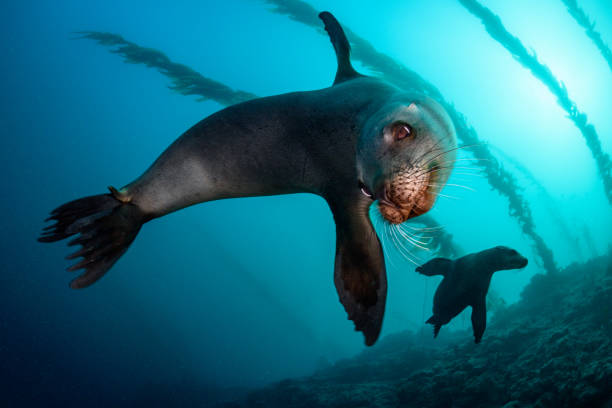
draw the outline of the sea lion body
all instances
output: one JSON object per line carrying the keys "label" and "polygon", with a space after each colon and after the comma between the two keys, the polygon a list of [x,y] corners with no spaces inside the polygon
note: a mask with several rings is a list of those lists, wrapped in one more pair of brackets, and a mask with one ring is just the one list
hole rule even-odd
{"label": "sea lion body", "polygon": [[158,217],[187,206],[217,199],[307,192],[321,195],[327,200],[343,200],[351,196],[357,186],[356,167],[356,144],[366,117],[400,91],[379,79],[363,77],[321,90],[291,93],[256,99],[228,107],[202,120],[177,139],[140,178],[120,190],[120,194],[152,216]]}
{"label": "sea lion body", "polygon": [[417,268],[416,271],[427,276],[441,275],[445,276],[434,293],[433,314],[426,323],[434,325],[434,337],[436,337],[442,325],[447,324],[467,307],[472,306],[472,320],[475,342],[479,343],[486,327],[486,296],[488,292],[492,276],[496,271],[522,268],[526,266],[528,261],[516,251],[507,247],[499,246],[476,253],[467,255],[454,261],[444,258],[436,258]]}
{"label": "sea lion body", "polygon": [[382,247],[368,215],[368,208],[376,199],[387,222],[398,223],[427,211],[447,179],[454,160],[456,141],[452,123],[440,105],[423,95],[404,92],[380,79],[366,77],[356,72],[350,64],[348,42],[339,24],[331,14],[325,12],[320,14],[336,52],[338,63],[335,81],[331,87],[315,91],[290,93],[247,101],[224,109],[200,121],[169,146],[143,175],[121,189],[110,188],[111,193],[82,198],[63,205],[54,210],[49,218],[57,222],[45,228],[40,242],[53,242],[77,235],[69,244],[82,247],[67,259],[84,258],[68,270],[86,269],[84,273],[72,280],[71,288],[85,288],[102,277],[128,248],[145,222],[191,205],[219,199],[307,192],[323,196],[332,211],[336,225],[336,250],[334,280],[340,300],[357,330],[363,331],[367,345],[373,344],[379,336],[385,308],[387,283]]}

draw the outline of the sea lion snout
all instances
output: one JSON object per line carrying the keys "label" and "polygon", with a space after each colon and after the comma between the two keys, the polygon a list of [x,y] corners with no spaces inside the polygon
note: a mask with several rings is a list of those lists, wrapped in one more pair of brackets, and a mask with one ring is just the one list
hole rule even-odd
{"label": "sea lion snout", "polygon": [[504,246],[500,246],[487,250],[486,252],[493,256],[496,260],[491,261],[493,265],[497,265],[497,270],[501,270],[520,269],[525,268],[528,264],[528,259],[522,255],[517,251],[511,248]]}
{"label": "sea lion snout", "polygon": [[399,224],[409,219],[420,215],[428,211],[432,207],[435,200],[435,195],[430,187],[432,184],[432,173],[420,174],[424,172],[418,167],[414,167],[397,173],[389,183],[385,183],[376,196],[378,203],[380,212],[386,220],[393,224]]}

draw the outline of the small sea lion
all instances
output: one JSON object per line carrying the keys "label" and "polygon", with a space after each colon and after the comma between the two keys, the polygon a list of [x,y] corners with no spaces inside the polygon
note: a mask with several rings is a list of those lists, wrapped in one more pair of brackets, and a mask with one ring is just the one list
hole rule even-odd
{"label": "small sea lion", "polygon": [[472,307],[471,319],[473,328],[475,343],[480,342],[486,327],[486,297],[493,273],[497,271],[523,268],[528,264],[528,260],[513,249],[503,246],[499,246],[476,253],[467,255],[454,261],[446,258],[435,258],[416,268],[417,272],[427,276],[440,275],[444,276],[435,293],[433,305],[433,315],[425,322],[434,326],[434,339],[438,334],[441,326],[448,323],[468,306]]}
{"label": "small sea lion", "polygon": [[336,254],[334,280],[340,299],[357,330],[362,331],[367,345],[373,344],[379,336],[384,313],[387,287],[385,265],[379,240],[368,215],[368,208],[376,199],[384,217],[391,223],[399,223],[429,210],[448,177],[454,161],[456,146],[455,132],[449,117],[440,105],[424,95],[404,92],[382,80],[358,74],[350,63],[350,46],[340,25],[329,12],[320,14],[335,50],[338,64],[335,80],[331,87],[315,91],[291,93],[256,99],[228,107],[202,120],[177,139],[142,176],[120,189],[110,188],[110,193],[82,198],[60,206],[48,217],[56,223],[46,227],[39,241],[52,242],[79,235],[68,244],[83,247],[67,258],[84,258],[68,270],[84,269],[85,273],[71,281],[71,288],[85,288],[100,279],[128,248],[144,223],[190,205],[219,199],[307,192],[323,196],[332,211],[336,225]]}

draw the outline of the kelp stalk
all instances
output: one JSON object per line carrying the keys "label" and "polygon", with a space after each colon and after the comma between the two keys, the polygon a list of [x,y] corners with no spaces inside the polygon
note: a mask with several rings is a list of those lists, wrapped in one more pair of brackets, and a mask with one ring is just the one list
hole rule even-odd
{"label": "kelp stalk", "polygon": [[612,70],[612,51],[603,40],[599,32],[595,30],[595,23],[591,21],[583,9],[579,7],[576,0],[561,0],[565,5],[570,14],[581,27],[585,30],[586,34],[596,46],[607,63],[610,69]]}
{"label": "kelp stalk", "polygon": [[117,47],[110,51],[121,56],[127,64],[143,64],[148,67],[157,69],[160,73],[169,78],[172,82],[169,88],[183,95],[195,95],[200,96],[200,101],[211,100],[223,105],[231,105],[258,97],[251,93],[232,89],[224,84],[203,76],[198,72],[187,66],[173,62],[163,53],[155,49],[146,48],[126,40],[120,35],[102,32],[87,31],[78,33],[83,38],[93,40],[104,46]]}
{"label": "kelp stalk", "polygon": [[[385,80],[403,89],[419,91],[435,99],[446,109],[454,124],[458,138],[477,158],[482,159],[475,164],[481,167],[491,187],[507,198],[509,203],[509,214],[517,219],[523,232],[532,239],[535,251],[539,255],[543,268],[549,273],[556,273],[557,269],[552,252],[543,239],[535,230],[535,225],[529,205],[521,194],[515,177],[503,167],[479,138],[477,133],[467,122],[464,116],[456,110],[452,104],[444,99],[440,91],[432,84],[418,74],[392,58],[376,50],[373,45],[345,26],[344,30],[351,44],[353,59],[358,61],[367,68],[384,76]],[[317,17],[318,13],[312,6],[302,0],[263,0],[274,7],[272,11],[287,16],[291,19],[317,29],[320,33],[325,34]]]}
{"label": "kelp stalk", "polygon": [[612,204],[612,162],[609,155],[603,152],[599,138],[593,125],[588,122],[587,115],[579,110],[576,104],[569,96],[567,89],[554,75],[549,67],[539,61],[535,53],[527,49],[519,39],[506,30],[500,18],[489,9],[475,0],[458,0],[462,5],[472,14],[481,20],[487,32],[499,43],[510,52],[513,57],[524,67],[532,72],[535,78],[541,81],[557,99],[558,105],[567,112],[568,117],[582,134],[591,153],[596,163],[599,174],[603,182],[604,188],[608,201]]}

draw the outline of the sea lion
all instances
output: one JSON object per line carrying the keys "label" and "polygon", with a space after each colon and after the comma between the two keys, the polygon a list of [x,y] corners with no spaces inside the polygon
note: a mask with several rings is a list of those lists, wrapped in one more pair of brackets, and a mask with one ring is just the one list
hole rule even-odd
{"label": "sea lion", "polygon": [[486,297],[493,273],[497,271],[523,268],[528,264],[528,260],[513,249],[503,246],[499,246],[476,253],[467,255],[454,261],[446,258],[435,258],[416,268],[417,272],[427,276],[440,275],[444,276],[435,293],[433,305],[433,315],[425,322],[434,326],[434,339],[438,334],[441,326],[448,323],[468,306],[472,306],[472,313],[471,318],[475,343],[480,342],[486,327]]}
{"label": "sea lion", "polygon": [[387,283],[381,245],[368,216],[368,208],[377,198],[382,213],[389,222],[398,223],[429,210],[447,179],[454,160],[456,142],[454,128],[445,111],[434,101],[420,94],[406,93],[380,79],[365,76],[355,71],[350,62],[350,46],[340,25],[329,12],[320,13],[335,50],[338,64],[335,80],[331,87],[315,91],[291,93],[256,99],[228,107],[205,118],[182,135],[136,180],[120,189],[110,188],[110,193],[82,198],[57,207],[48,218],[56,223],[45,228],[39,241],[51,243],[78,234],[68,245],[82,245],[81,249],[67,258],[84,258],[67,270],[85,269],[85,273],[71,281],[71,288],[85,288],[101,278],[128,248],[144,223],[190,205],[219,199],[309,192],[323,197],[332,211],[336,225],[336,254],[334,280],[340,299],[357,330],[364,333],[366,345],[373,345],[380,333],[385,306]]}

